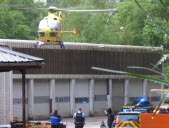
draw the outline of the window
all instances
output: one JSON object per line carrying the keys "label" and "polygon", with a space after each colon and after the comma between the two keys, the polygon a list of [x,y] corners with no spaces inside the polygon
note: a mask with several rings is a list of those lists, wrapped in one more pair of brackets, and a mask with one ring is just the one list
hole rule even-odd
{"label": "window", "polygon": [[78,97],[80,98],[75,98],[75,103],[89,103],[89,98],[87,97]]}
{"label": "window", "polygon": [[70,102],[70,97],[55,97],[55,102]]}

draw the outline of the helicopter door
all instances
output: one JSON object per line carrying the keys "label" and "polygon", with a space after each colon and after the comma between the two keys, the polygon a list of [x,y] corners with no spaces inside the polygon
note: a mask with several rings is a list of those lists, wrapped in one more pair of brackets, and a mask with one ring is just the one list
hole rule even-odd
{"label": "helicopter door", "polygon": [[61,31],[62,29],[60,22],[57,20],[41,20],[39,24],[39,31],[42,31],[46,29],[47,28],[51,29],[53,31]]}

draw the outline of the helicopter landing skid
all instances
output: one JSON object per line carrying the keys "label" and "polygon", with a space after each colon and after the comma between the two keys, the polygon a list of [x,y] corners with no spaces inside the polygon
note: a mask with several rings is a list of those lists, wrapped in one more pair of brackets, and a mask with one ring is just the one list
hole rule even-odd
{"label": "helicopter landing skid", "polygon": [[56,41],[59,43],[60,47],[60,48],[65,49],[65,47],[62,41]]}
{"label": "helicopter landing skid", "polygon": [[[41,41],[37,41],[34,45],[35,48],[40,48],[44,45],[45,45],[45,43]],[[57,42],[60,46],[61,49],[65,49],[65,47],[62,41],[57,41]],[[48,44],[46,44],[46,45],[50,45]]]}
{"label": "helicopter landing skid", "polygon": [[41,48],[41,46],[45,45],[44,42],[38,41],[34,44],[35,49],[36,48]]}

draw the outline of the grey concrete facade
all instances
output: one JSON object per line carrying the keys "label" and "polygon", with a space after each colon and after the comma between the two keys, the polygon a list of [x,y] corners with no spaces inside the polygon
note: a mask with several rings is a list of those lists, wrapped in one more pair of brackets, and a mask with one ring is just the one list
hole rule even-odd
{"label": "grey concrete facade", "polygon": [[[54,109],[59,109],[60,114],[64,117],[71,117],[77,108],[81,107],[86,114],[88,116],[92,115],[97,116],[104,115],[103,111],[109,107],[110,107],[116,112],[120,111],[122,106],[129,102],[130,98],[134,98],[142,97],[149,98],[149,93],[152,88],[159,88],[163,87],[162,85],[150,82],[145,82],[145,80],[136,79],[124,79],[120,81],[121,82],[111,79],[84,79],[55,79],[43,80],[37,79],[39,80],[33,79],[27,80],[28,85],[27,92],[28,101],[27,108],[27,117],[30,119],[48,119],[49,116]],[[14,79],[13,84],[15,92],[18,95],[20,91],[18,86],[21,81],[16,78],[14,74]],[[21,111],[18,111],[15,113],[20,107],[21,109],[21,103],[18,104],[14,103],[14,117],[15,115],[21,119]],[[160,97],[160,94],[155,94],[154,97]],[[43,81],[39,84],[33,81]],[[147,84],[151,84],[149,88],[146,88]],[[117,88],[122,84],[122,89]],[[50,102],[46,99],[52,99],[52,102]],[[38,103],[34,103],[36,99]],[[156,100],[153,104],[157,104]],[[14,93],[14,100],[16,97]],[[107,88],[108,90],[110,92],[107,92]],[[60,84],[55,83],[61,83]],[[51,85],[49,86],[46,85]]]}

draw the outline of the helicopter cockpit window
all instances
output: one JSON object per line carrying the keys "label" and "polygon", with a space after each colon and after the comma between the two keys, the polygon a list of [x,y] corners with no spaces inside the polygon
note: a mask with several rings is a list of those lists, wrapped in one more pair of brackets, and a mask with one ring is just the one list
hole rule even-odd
{"label": "helicopter cockpit window", "polygon": [[58,20],[41,20],[39,26],[39,31],[42,31],[47,28],[47,27],[53,31],[61,31],[62,29],[61,25]]}
{"label": "helicopter cockpit window", "polygon": [[52,13],[56,13],[56,10],[52,9],[49,9],[49,12]]}

